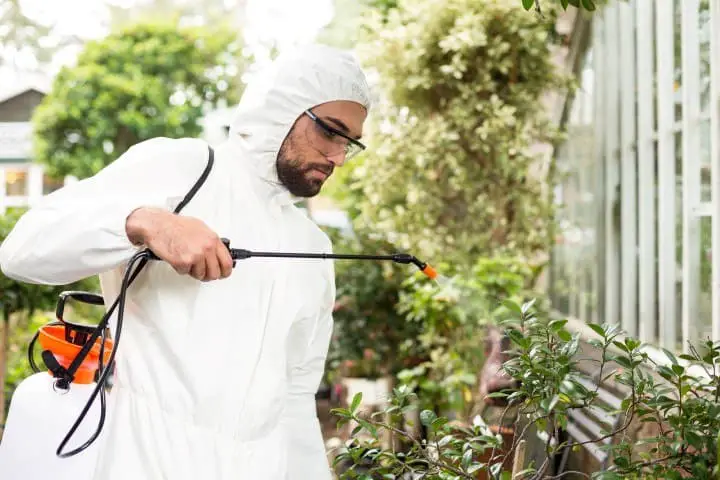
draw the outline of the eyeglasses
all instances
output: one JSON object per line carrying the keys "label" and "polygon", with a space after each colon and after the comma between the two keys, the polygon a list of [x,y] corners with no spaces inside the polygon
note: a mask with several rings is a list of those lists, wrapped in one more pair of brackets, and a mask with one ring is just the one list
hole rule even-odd
{"label": "eyeglasses", "polygon": [[350,159],[362,151],[366,149],[365,145],[356,140],[339,130],[329,125],[318,117],[309,109],[304,112],[313,122],[313,127],[307,127],[306,132],[307,138],[310,144],[317,150],[324,155],[330,157],[344,153],[346,161]]}

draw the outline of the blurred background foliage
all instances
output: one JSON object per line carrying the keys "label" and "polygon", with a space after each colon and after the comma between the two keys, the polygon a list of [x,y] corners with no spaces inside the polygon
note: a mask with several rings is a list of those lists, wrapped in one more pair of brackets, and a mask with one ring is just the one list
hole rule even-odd
{"label": "blurred background foliage", "polygon": [[237,78],[244,68],[240,41],[235,33],[222,24],[206,27],[177,27],[177,20],[172,18],[163,21],[141,22],[124,27],[101,40],[87,43],[75,66],[63,68],[55,79],[51,91],[36,110],[33,118],[36,159],[47,166],[48,174],[57,177],[71,175],[81,178],[93,175],[136,143],[153,137],[197,137],[203,131],[198,121],[212,108],[229,105],[238,101],[242,90]]}

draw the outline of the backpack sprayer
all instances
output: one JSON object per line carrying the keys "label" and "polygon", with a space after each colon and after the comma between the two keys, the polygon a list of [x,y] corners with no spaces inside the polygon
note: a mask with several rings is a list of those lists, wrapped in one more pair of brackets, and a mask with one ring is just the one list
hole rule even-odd
{"label": "backpack sprayer", "polygon": [[[129,260],[117,299],[109,308],[97,326],[79,325],[68,322],[63,319],[64,306],[68,298],[95,305],[104,305],[104,299],[99,295],[83,292],[63,292],[58,303],[56,314],[58,320],[42,327],[31,341],[28,348],[28,358],[34,371],[41,372],[33,358],[34,347],[38,338],[43,348],[42,359],[54,378],[53,388],[56,392],[69,390],[72,383],[90,384],[94,381],[95,385],[84,407],[56,450],[56,455],[62,459],[76,455],[89,447],[99,436],[103,428],[106,415],[105,389],[120,341],[122,330],[127,289],[150,260],[160,260],[151,250],[146,249],[137,253]],[[222,239],[229,250],[235,266],[237,261],[256,257],[294,259],[315,259],[387,261],[403,264],[413,264],[429,278],[434,279],[438,276],[433,267],[409,254],[401,253],[386,255],[341,254],[281,252],[262,252],[231,248],[228,240]],[[68,452],[64,451],[68,442],[72,438],[90,410],[98,395],[100,396],[100,413],[96,430],[84,444]],[[115,337],[112,341],[106,338],[109,320],[117,309],[117,324]]]}

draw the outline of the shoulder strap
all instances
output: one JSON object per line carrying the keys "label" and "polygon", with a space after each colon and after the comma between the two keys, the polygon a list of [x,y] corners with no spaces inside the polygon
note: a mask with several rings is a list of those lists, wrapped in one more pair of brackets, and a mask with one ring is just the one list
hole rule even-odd
{"label": "shoulder strap", "polygon": [[178,213],[187,205],[204,183],[208,177],[213,166],[214,162],[214,150],[208,144],[208,149],[209,153],[207,165],[205,169],[200,176],[196,182],[188,192],[178,206],[175,208],[174,213]]}
{"label": "shoulder strap", "polygon": [[[108,324],[111,315],[118,305],[119,296],[108,310],[101,321],[96,328],[93,334],[73,360],[67,369],[58,369],[56,364],[47,361],[49,356],[44,354],[43,359],[46,360],[46,365],[53,373],[57,377],[64,381],[67,385],[72,381],[77,370],[88,354],[96,339],[100,337],[102,333]],[[207,164],[201,175],[194,184],[174,211],[175,214],[179,213],[191,200],[205,182],[210,173],[214,163],[214,150],[208,145],[209,156]],[[143,269],[149,260],[144,257],[140,262],[129,279],[128,286],[132,283]],[[105,368],[111,368],[110,365]]]}

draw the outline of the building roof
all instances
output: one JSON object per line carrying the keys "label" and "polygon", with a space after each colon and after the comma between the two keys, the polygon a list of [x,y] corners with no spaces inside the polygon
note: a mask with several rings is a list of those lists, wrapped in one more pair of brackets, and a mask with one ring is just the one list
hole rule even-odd
{"label": "building roof", "polygon": [[29,91],[36,91],[45,95],[49,92],[51,84],[50,85],[50,80],[44,77],[32,75],[24,75],[18,77],[9,85],[0,86],[0,103],[7,101]]}

